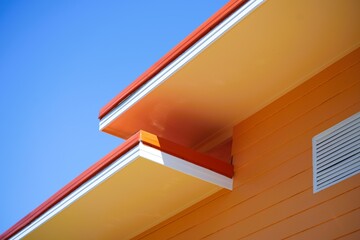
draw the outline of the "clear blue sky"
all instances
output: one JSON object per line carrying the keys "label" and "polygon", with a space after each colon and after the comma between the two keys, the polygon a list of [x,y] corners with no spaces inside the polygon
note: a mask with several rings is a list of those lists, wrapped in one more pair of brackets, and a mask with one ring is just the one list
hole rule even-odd
{"label": "clear blue sky", "polygon": [[100,108],[144,71],[226,3],[225,0],[210,1],[206,0],[150,1],[109,1],[73,0],[69,1],[1,0],[0,5],[0,135],[0,232],[3,232],[47,199],[58,190],[123,141],[98,131],[98,112]]}

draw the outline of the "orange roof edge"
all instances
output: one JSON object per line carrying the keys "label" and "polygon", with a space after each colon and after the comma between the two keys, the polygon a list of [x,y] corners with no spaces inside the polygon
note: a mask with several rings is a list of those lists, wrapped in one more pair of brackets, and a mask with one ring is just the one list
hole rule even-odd
{"label": "orange roof edge", "polygon": [[7,239],[11,237],[24,228],[42,214],[44,213],[59,202],[68,195],[98,173],[109,165],[136,145],[139,141],[139,133],[138,132],[122,144],[109,153],[100,160],[94,164],[81,174],[66,185],[52,196],[31,212],[2,234],[0,236],[0,240]]}
{"label": "orange roof edge", "polygon": [[140,131],[140,139],[144,144],[172,155],[197,165],[213,171],[227,177],[232,178],[234,174],[233,166],[226,162],[216,159],[194,150],[175,143],[159,137],[153,134],[144,131]]}
{"label": "orange roof edge", "polygon": [[119,146],[105,156],[73,180],[66,185],[47,200],[27,215],[6,231],[0,235],[0,240],[7,239],[13,236],[39,217],[52,207],[54,206],[82,185],[130,150],[141,142],[144,144],[185,160],[189,162],[208,169],[227,177],[232,178],[233,174],[233,166],[230,164],[207,156],[171,142],[144,131],[139,131]]}
{"label": "orange roof edge", "polygon": [[174,60],[194,44],[208,33],[220,23],[249,0],[234,0],[230,1],[194,31],[153,65],[122,91],[101,109],[99,115],[99,119],[101,119],[111,111],[115,107],[125,99],[153,77]]}

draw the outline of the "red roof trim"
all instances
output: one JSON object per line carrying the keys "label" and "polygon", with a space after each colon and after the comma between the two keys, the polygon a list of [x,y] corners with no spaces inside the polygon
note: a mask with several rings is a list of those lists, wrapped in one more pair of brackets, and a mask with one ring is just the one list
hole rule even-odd
{"label": "red roof trim", "polygon": [[[234,174],[234,170],[232,165],[228,163],[212,157],[206,155],[198,152],[194,150],[177,144],[162,138],[158,137],[155,135],[142,131],[140,131],[140,136],[141,140],[144,144],[169,154],[185,160],[194,164],[205,168],[230,178],[232,178]],[[151,138],[151,140],[148,139]]]}
{"label": "red roof trim", "polygon": [[1,235],[0,236],[1,240],[10,238],[11,237],[24,228],[33,221],[67,196],[98,173],[120,157],[139,143],[140,136],[139,132],[131,137],[126,141],[122,144],[109,153],[99,161],[94,164],[84,172],[77,177],[57,192],[47,200],[34,210],[27,215]]}
{"label": "red roof trim", "polygon": [[0,236],[0,240],[7,239],[13,236],[43,214],[48,210],[89,180],[123,155],[141,142],[144,144],[180,158],[213,171],[230,178],[233,176],[233,167],[232,165],[202,154],[164,139],[160,138],[155,135],[148,133],[144,131],[140,131],[131,137],[85,171],[61,189],[38,207],[27,215],[1,235]]}
{"label": "red roof trim", "polygon": [[220,23],[244,4],[249,0],[234,0],[230,1],[225,5],[217,12],[182,41],[147,70],[108,103],[101,109],[99,115],[99,119],[101,119],[120,103],[126,98],[134,92],[158,73],[169,64],[189,48],[213,29]]}

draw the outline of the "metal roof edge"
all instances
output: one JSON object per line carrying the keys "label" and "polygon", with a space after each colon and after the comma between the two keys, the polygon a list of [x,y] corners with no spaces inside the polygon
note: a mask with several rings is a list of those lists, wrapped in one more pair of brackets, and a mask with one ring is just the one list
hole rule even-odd
{"label": "metal roof edge", "polygon": [[230,1],[195,30],[159,60],[116,96],[101,109],[99,115],[99,119],[101,119],[111,111],[115,107],[135,91],[158,73],[165,67],[178,57],[213,29],[219,24],[233,13],[247,2],[250,0],[234,0]]}

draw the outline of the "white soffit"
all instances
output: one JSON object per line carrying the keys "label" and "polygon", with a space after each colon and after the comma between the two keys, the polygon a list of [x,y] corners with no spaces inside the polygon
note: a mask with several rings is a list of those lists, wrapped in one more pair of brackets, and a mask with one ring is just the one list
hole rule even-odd
{"label": "white soffit", "polygon": [[224,188],[232,189],[232,179],[146,145],[141,142],[95,176],[82,185],[19,232],[9,239],[89,239],[93,238],[108,239],[128,239],[133,237],[216,192]]}

